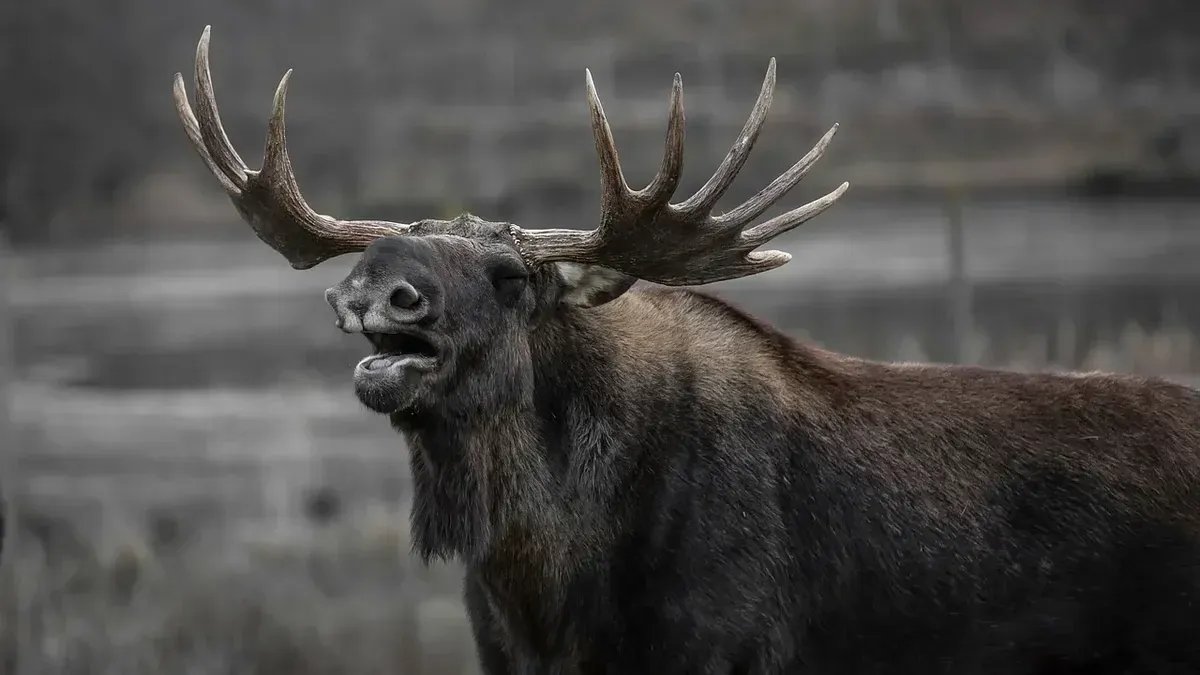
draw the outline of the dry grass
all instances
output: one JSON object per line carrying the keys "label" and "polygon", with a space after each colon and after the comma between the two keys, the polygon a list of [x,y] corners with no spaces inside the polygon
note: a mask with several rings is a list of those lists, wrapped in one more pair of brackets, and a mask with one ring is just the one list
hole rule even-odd
{"label": "dry grass", "polygon": [[241,542],[237,556],[229,556],[229,542],[209,541],[174,551],[155,550],[144,542],[125,542],[106,555],[97,550],[62,558],[26,539],[5,565],[16,589],[0,619],[0,661],[5,672],[132,675],[165,673],[299,675],[342,673],[476,673],[468,625],[457,596],[454,569],[422,569],[408,555],[402,516],[389,526],[379,522],[346,524],[300,536]]}
{"label": "dry grass", "polygon": [[1133,322],[1128,323],[1108,339],[1095,341],[1078,351],[1073,343],[1076,327],[1065,319],[1054,334],[1028,334],[1018,341],[1001,347],[994,344],[986,334],[977,331],[969,335],[965,361],[1021,370],[1074,370],[1131,373],[1163,377],[1197,383],[1200,370],[1200,336],[1183,323],[1170,318],[1157,327],[1148,328]]}

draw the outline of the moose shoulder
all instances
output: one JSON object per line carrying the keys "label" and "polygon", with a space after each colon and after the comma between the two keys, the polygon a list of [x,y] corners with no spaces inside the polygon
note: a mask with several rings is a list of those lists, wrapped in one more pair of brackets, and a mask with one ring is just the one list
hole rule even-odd
{"label": "moose shoulder", "polygon": [[875,363],[802,344],[711,296],[681,288],[763,272],[788,262],[788,254],[755,249],[831,206],[847,187],[784,214],[752,224],[797,183],[826,149],[836,126],[800,161],[747,202],[717,216],[713,212],[757,138],[774,90],[774,61],[746,126],[715,174],[694,196],[672,203],[682,165],[683,111],[679,76],[672,87],[664,160],[654,180],[641,191],[627,187],[600,101],[588,76],[588,99],[601,166],[603,212],[594,230],[536,230],[470,217],[402,223],[339,220],[316,213],[304,202],[290,168],[282,125],[287,77],[277,91],[262,170],[249,170],[224,136],[212,93],[206,29],[197,52],[195,110],[176,76],[175,104],[194,147],[257,235],[300,269],[344,253],[363,252],[348,276],[326,293],[342,331],[364,334],[374,348],[354,369],[355,390],[364,405],[387,416],[407,440],[415,486],[412,526],[418,554],[464,562],[466,601],[487,673],[901,673],[1198,672],[1200,663],[1200,393],[1162,380],[1106,374],[1023,374],[969,367]]}

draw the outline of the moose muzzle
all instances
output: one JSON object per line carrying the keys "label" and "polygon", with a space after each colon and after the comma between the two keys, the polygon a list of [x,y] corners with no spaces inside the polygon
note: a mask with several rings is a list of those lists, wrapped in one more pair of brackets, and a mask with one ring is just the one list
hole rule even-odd
{"label": "moose muzzle", "polygon": [[391,334],[404,332],[414,325],[429,325],[440,312],[440,292],[430,265],[428,246],[417,237],[389,237],[373,242],[347,277],[326,291],[325,296],[337,315],[336,325],[346,333]]}

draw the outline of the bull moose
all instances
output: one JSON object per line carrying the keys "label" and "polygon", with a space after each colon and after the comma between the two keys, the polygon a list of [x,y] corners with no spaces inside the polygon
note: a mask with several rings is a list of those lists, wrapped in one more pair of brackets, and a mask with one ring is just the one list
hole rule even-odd
{"label": "bull moose", "polygon": [[1200,391],[1154,378],[1098,373],[1021,373],[967,366],[877,363],[801,343],[718,299],[686,288],[765,272],[788,262],[789,254],[756,249],[832,206],[848,185],[793,211],[751,224],[798,183],[827,148],[836,125],[796,164],[742,205],[720,214],[714,208],[743,165],[763,125],[776,82],[773,59],[747,123],[715,173],[692,197],[672,202],[681,174],[684,127],[681,78],[671,86],[664,158],[655,178],[640,191],[627,186],[603,109],[589,73],[586,92],[601,172],[602,211],[594,229],[530,229],[471,216],[403,223],[341,220],[316,213],[302,198],[286,152],[284,111],[289,72],[276,90],[261,170],[248,169],[223,132],[210,80],[207,27],[197,47],[194,110],[176,73],[173,99],[192,145],[258,236],[301,270],[343,253],[363,253],[347,277],[325,293],[341,330],[366,336],[374,351],[353,368],[356,395],[369,409],[385,415],[406,441],[415,488],[411,525],[417,555],[462,561],[465,598],[483,671],[497,673],[1200,673]]}

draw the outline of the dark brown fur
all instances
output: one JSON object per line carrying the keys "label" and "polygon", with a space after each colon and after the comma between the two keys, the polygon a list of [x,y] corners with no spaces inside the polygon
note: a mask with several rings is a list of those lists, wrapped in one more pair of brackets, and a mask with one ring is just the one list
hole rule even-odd
{"label": "dark brown fur", "polygon": [[419,554],[459,559],[466,564],[466,599],[485,671],[498,673],[1200,673],[1200,395],[1191,389],[1152,379],[1103,375],[1021,375],[977,368],[873,364],[799,344],[714,299],[686,291],[628,291],[636,278],[695,285],[765,272],[790,258],[758,247],[832,205],[849,186],[754,226],[756,218],[798,183],[832,138],[835,125],[803,159],[740,207],[713,213],[761,130],[776,79],[773,59],[746,127],[714,175],[693,196],[671,204],[682,170],[682,78],[675,76],[664,161],[650,186],[636,193],[626,185],[600,101],[588,76],[589,101],[604,191],[597,229],[532,231],[469,216],[411,224],[332,220],[307,207],[291,172],[282,131],[287,75],[277,91],[262,171],[248,171],[221,130],[209,76],[207,28],[197,48],[197,109],[190,107],[179,73],[173,86],[176,109],[193,145],[258,235],[301,270],[345,252],[367,249],[349,277],[326,293],[344,331],[366,333],[377,351],[355,367],[355,391],[365,406],[386,414],[409,441],[415,486],[413,529]]}
{"label": "dark brown fur", "polygon": [[[405,389],[391,421],[408,439],[416,488],[413,529],[421,555],[461,559],[467,567],[466,598],[487,673],[563,672],[892,673],[1196,672],[1200,665],[1200,464],[1200,393],[1154,378],[1099,374],[1024,374],[971,367],[874,363],[798,343],[718,300],[685,290],[635,289],[597,307],[565,304],[564,276],[552,269],[535,270],[522,291],[473,279],[471,271],[510,254],[502,235],[389,244],[370,249],[352,276],[369,297],[399,275],[419,286],[443,312],[435,325],[453,339],[449,366],[415,394]],[[359,390],[369,406],[386,411],[391,390]]]}

